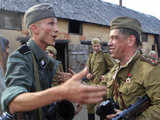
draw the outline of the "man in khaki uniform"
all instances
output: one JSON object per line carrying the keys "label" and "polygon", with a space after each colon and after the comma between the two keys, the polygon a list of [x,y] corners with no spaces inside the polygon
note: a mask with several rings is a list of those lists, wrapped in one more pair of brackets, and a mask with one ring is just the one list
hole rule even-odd
{"label": "man in khaki uniform", "polygon": [[127,17],[118,17],[111,22],[111,29],[110,33],[109,50],[110,52],[112,57],[119,60],[120,62],[113,67],[108,74],[107,78],[102,82],[102,84],[106,84],[107,88],[107,92],[106,97],[109,98],[113,98],[115,102],[119,103],[120,110],[116,110],[116,114],[112,114],[105,117],[109,119],[110,119],[117,115],[118,114],[124,109],[135,103],[139,96],[149,95],[148,96],[151,101],[151,105],[147,108],[138,116],[134,116],[136,120],[160,120],[160,76],[159,78],[160,72],[160,66],[155,63],[153,63],[140,54],[138,50],[138,45],[139,47],[140,41],[141,25],[139,21],[135,19]]}
{"label": "man in khaki uniform", "polygon": [[[93,53],[90,54],[88,59],[87,61],[87,65],[89,69],[89,73],[87,75],[87,79],[89,80],[88,83],[91,84],[99,84],[101,76],[108,72],[111,68],[112,66],[113,68],[113,61],[112,61],[110,56],[106,53],[103,53],[102,49],[101,51],[101,47],[100,40],[98,38],[94,38],[91,43],[92,43],[92,45]],[[94,112],[95,114],[94,107],[96,105],[92,104],[88,104],[90,105],[87,105],[88,113],[88,119],[90,120],[94,120],[95,118]]]}
{"label": "man in khaki uniform", "polygon": [[54,74],[53,72],[53,77],[52,86],[58,85],[59,84],[65,81],[60,81],[58,78],[57,73],[60,72],[64,72],[62,62],[58,60],[56,60],[57,51],[54,46],[48,46],[46,49],[47,52],[49,56],[50,56],[54,59],[55,63],[53,67],[54,71],[53,69]]}

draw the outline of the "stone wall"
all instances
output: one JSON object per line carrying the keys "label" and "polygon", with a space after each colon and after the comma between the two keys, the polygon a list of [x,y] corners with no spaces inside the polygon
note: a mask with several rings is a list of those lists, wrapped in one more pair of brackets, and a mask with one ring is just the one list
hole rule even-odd
{"label": "stone wall", "polygon": [[88,45],[74,44],[70,44],[68,50],[69,48],[69,66],[76,72],[78,72],[84,68],[87,60],[88,58],[89,51],[89,47]]}

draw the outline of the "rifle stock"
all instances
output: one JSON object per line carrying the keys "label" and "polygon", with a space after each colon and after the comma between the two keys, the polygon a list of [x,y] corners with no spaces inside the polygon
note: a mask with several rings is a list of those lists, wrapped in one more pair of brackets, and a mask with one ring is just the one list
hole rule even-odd
{"label": "rifle stock", "polygon": [[140,114],[146,109],[150,106],[150,100],[148,96],[146,95],[142,97],[141,97],[137,100],[135,104],[133,104],[128,108],[124,110],[118,115],[115,117],[111,119],[114,120],[123,120],[121,119],[128,120],[134,120],[136,116],[138,116]]}

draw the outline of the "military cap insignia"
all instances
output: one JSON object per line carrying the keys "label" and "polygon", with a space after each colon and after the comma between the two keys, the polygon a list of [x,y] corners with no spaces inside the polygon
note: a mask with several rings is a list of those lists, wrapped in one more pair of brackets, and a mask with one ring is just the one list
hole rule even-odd
{"label": "military cap insignia", "polygon": [[126,83],[130,83],[131,81],[131,76],[132,76],[129,72],[128,74],[128,78],[126,79]]}
{"label": "military cap insignia", "polygon": [[43,58],[40,62],[40,67],[42,68],[46,68],[47,65],[44,59]]}
{"label": "military cap insignia", "polygon": [[41,65],[44,66],[45,65],[45,61],[43,60],[41,60]]}

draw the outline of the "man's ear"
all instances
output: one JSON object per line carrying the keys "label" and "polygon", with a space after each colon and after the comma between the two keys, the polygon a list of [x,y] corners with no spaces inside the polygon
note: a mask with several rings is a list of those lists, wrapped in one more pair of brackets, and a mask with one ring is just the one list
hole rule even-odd
{"label": "man's ear", "polygon": [[136,37],[134,35],[130,35],[128,38],[128,45],[131,46],[135,45],[136,43]]}
{"label": "man's ear", "polygon": [[32,32],[32,33],[37,34],[39,33],[39,29],[37,25],[36,24],[32,24],[31,23],[30,28]]}

